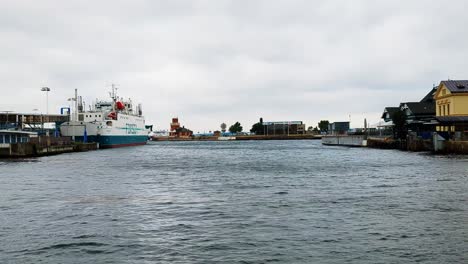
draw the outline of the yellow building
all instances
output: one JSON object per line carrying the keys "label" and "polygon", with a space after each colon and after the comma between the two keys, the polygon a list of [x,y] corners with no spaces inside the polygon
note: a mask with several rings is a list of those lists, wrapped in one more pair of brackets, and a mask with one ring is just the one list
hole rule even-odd
{"label": "yellow building", "polygon": [[455,131],[463,132],[467,131],[468,127],[468,80],[449,80],[447,81],[441,81],[441,82],[434,96],[436,107],[436,118],[440,125],[437,129],[438,131],[457,132]]}

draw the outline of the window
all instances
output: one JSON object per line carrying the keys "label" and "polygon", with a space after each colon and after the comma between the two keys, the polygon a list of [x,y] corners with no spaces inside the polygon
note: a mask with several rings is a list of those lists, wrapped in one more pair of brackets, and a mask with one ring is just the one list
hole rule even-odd
{"label": "window", "polygon": [[82,114],[81,113],[78,117],[79,122],[80,121],[84,121],[84,115]]}
{"label": "window", "polygon": [[439,113],[438,114],[440,117],[442,114],[442,107],[440,104],[438,108],[439,112],[438,110]]}
{"label": "window", "polygon": [[447,107],[447,115],[450,115],[450,104],[448,104]]}

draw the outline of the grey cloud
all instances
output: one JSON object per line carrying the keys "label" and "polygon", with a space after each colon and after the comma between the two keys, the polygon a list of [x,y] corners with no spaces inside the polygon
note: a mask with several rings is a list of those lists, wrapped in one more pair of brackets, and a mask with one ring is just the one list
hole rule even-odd
{"label": "grey cloud", "polygon": [[322,118],[347,119],[350,114],[360,120],[363,115],[373,122],[378,120],[380,111],[387,105],[396,105],[401,101],[417,100],[426,94],[433,84],[447,77],[465,79],[468,37],[464,37],[464,26],[468,21],[465,1],[438,2],[416,1],[265,1],[177,1],[9,1],[0,2],[0,28],[2,36],[0,44],[0,74],[3,86],[0,101],[0,110],[30,111],[35,108],[44,109],[43,94],[38,90],[42,86],[51,86],[50,109],[59,109],[73,93],[73,88],[78,88],[88,102],[97,97],[106,97],[110,82],[119,83],[121,95],[143,102],[148,122],[167,129],[168,120],[174,115],[182,116],[185,122],[196,130],[212,130],[222,122],[241,121],[246,129],[261,116],[270,119],[302,119],[312,125]]}

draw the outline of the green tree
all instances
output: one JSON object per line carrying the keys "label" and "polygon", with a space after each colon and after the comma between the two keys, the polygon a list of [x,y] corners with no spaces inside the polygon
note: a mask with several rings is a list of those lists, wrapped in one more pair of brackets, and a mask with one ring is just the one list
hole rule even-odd
{"label": "green tree", "polygon": [[321,132],[328,132],[329,121],[327,120],[321,120],[318,124],[318,128],[320,131]]}
{"label": "green tree", "polygon": [[252,125],[252,128],[250,130],[251,133],[255,133],[257,135],[264,135],[265,133],[265,128],[263,124],[263,119],[264,118],[260,117],[259,122],[256,123]]}
{"label": "green tree", "polygon": [[394,125],[393,130],[394,138],[397,139],[406,139],[407,134],[406,115],[406,113],[400,110],[392,114],[392,121]]}
{"label": "green tree", "polygon": [[251,133],[255,133],[257,135],[264,135],[265,128],[264,127],[262,123],[258,122],[258,123],[253,124],[252,128],[250,130]]}
{"label": "green tree", "polygon": [[231,126],[230,125],[229,131],[232,133],[237,133],[242,132],[243,128],[239,122],[236,122],[236,123]]}

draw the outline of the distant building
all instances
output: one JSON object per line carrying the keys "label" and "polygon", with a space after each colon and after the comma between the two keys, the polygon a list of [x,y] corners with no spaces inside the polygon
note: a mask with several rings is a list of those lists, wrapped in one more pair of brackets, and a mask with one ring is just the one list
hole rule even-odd
{"label": "distant building", "polygon": [[172,118],[172,122],[170,124],[170,128],[169,137],[184,138],[192,137],[193,135],[193,131],[190,130],[184,127],[185,126],[181,127],[178,118]]}
{"label": "distant building", "polygon": [[281,121],[279,122],[262,122],[262,124],[264,128],[264,134],[267,135],[290,135],[305,134],[306,130],[306,125],[301,121]]}
{"label": "distant building", "polygon": [[409,132],[413,132],[413,135],[416,135],[425,139],[428,139],[432,137],[432,132],[436,129],[432,124],[436,122],[435,117],[436,113],[435,108],[434,95],[436,91],[435,87],[419,102],[406,102],[400,104],[400,110],[403,111],[406,116],[406,124]]}
{"label": "distant building", "polygon": [[170,132],[175,132],[179,127],[180,129],[180,124],[178,118],[176,117],[177,118],[172,118],[172,122],[170,124]]}
{"label": "distant building", "polygon": [[435,104],[426,102],[407,102],[400,104],[400,110],[406,114],[406,118],[408,125],[417,124],[421,124],[427,122],[429,122],[434,119],[435,115]]}
{"label": "distant building", "polygon": [[400,103],[399,107],[386,107],[381,117],[386,123],[380,126],[381,127],[388,128],[393,127],[393,116],[396,112],[401,111],[405,114],[407,128],[409,132],[414,132],[414,135],[420,136],[424,138],[430,138],[431,134],[434,130],[435,114],[435,106],[434,95],[437,89],[438,88],[434,87],[418,102],[404,102]]}
{"label": "distant building", "polygon": [[350,129],[350,122],[348,121],[346,122],[334,122],[329,124],[328,129],[328,133],[334,135],[340,135],[347,134],[348,130]]}
{"label": "distant building", "polygon": [[177,128],[175,132],[174,137],[181,138],[188,138],[193,136],[193,131],[190,130],[184,127],[180,127],[182,128]]}
{"label": "distant building", "polygon": [[213,134],[214,137],[221,137],[222,133],[221,135],[221,131],[214,131]]}
{"label": "distant building", "polygon": [[455,133],[457,137],[466,137],[468,130],[468,80],[450,80],[448,81],[443,81],[440,83],[434,96],[436,111],[436,119],[441,126],[436,127],[438,131],[442,131]]}
{"label": "distant building", "polygon": [[399,111],[403,111],[406,116],[407,122],[409,125],[413,124],[429,122],[434,119],[435,113],[435,106],[434,95],[436,91],[436,87],[435,87],[418,102],[406,102],[400,103],[399,107],[386,107],[381,117],[386,123],[392,121],[393,114]]}

